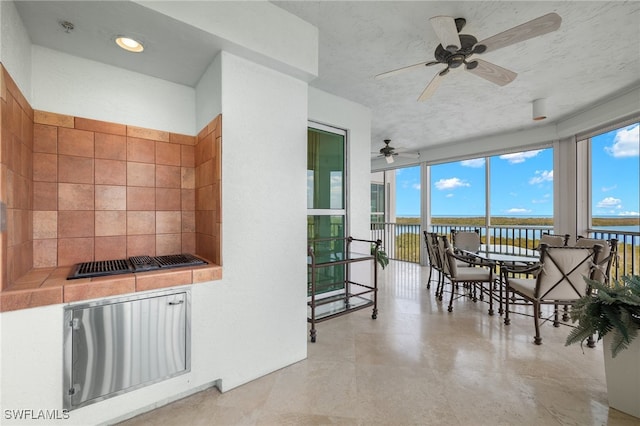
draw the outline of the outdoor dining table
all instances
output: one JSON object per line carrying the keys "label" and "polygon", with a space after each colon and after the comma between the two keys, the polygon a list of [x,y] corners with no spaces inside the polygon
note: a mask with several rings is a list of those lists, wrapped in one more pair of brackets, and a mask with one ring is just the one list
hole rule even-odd
{"label": "outdoor dining table", "polygon": [[[521,249],[515,246],[497,245],[492,245],[482,244],[479,250],[475,252],[466,250],[461,250],[467,255],[488,261],[496,265],[496,268],[505,265],[516,265],[529,266],[539,262],[539,256],[535,250],[527,249],[524,254],[513,254],[513,251]],[[498,299],[499,307],[498,311],[501,316],[504,312],[503,305],[503,292],[504,284],[502,281],[502,276],[497,269],[493,271],[498,273],[499,295]],[[493,287],[492,285],[489,296],[493,299]],[[490,316],[494,313],[490,311]]]}

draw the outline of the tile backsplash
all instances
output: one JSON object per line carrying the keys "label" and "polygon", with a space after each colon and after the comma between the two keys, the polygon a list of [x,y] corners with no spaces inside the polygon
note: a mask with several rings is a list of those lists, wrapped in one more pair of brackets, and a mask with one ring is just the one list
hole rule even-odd
{"label": "tile backsplash", "polygon": [[0,200],[7,204],[7,231],[2,233],[2,289],[6,288],[19,277],[33,268],[64,266],[84,261],[113,259],[139,255],[160,255],[184,252],[196,253],[220,264],[221,115],[217,117],[196,136],[185,135],[41,111],[32,110],[3,67],[0,137],[2,141]]}

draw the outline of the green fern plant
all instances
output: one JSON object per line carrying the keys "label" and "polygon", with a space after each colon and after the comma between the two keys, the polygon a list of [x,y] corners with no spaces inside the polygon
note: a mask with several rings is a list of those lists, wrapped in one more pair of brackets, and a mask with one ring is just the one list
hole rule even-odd
{"label": "green fern plant", "polygon": [[376,244],[372,244],[371,247],[371,255],[377,256],[376,257],[376,261],[382,268],[383,270],[389,263],[389,259],[387,253],[383,250],[379,248],[376,252]]}
{"label": "green fern plant", "polygon": [[640,327],[640,275],[631,276],[623,276],[621,281],[613,280],[610,286],[604,285],[596,281],[584,278],[594,291],[591,295],[587,295],[581,298],[573,307],[570,314],[573,323],[579,323],[570,333],[566,339],[565,346],[578,342],[582,343],[596,333],[598,342],[606,333],[613,333],[611,349],[613,357],[628,346],[638,334]]}

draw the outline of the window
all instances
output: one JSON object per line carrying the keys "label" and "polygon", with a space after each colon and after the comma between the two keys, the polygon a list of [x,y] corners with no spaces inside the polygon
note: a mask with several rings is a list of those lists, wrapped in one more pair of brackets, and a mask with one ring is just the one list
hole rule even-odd
{"label": "window", "polygon": [[640,172],[639,148],[640,144],[639,125],[636,121],[636,123],[593,136],[590,140],[591,180],[590,189],[591,228],[602,229],[639,232],[640,218]]}
{"label": "window", "polygon": [[371,224],[380,224],[385,222],[385,184],[371,183]]}
{"label": "window", "polygon": [[465,218],[464,224],[485,225],[485,205],[486,201],[485,188],[485,158],[479,158],[464,161],[435,165],[431,167],[431,189],[432,223],[437,224],[445,222],[450,223],[449,218]]}
{"label": "window", "polygon": [[[553,148],[548,148],[500,155],[490,158],[490,207],[491,223],[495,225],[553,225]],[[544,224],[539,222],[544,219]]]}
{"label": "window", "polygon": [[547,226],[553,225],[553,148],[547,148],[454,162],[431,166],[431,222],[433,231],[448,233],[450,228],[480,228],[482,240],[489,243],[522,245],[517,241],[524,238],[534,244],[536,235],[523,234],[518,226],[542,225]]}
{"label": "window", "polygon": [[[308,240],[314,240],[330,238],[342,238],[346,236],[346,200],[345,167],[346,131],[316,124],[308,129],[307,197],[308,219]],[[321,268],[317,269],[316,285],[317,293],[324,293],[342,288],[344,284],[344,264],[332,267]],[[318,263],[344,258],[344,241],[323,241],[312,243],[315,256]],[[309,286],[312,280],[308,277]]]}

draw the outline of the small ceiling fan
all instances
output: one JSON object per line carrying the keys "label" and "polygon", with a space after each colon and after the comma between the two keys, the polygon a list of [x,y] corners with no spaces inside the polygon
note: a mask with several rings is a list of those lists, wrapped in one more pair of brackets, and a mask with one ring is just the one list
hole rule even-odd
{"label": "small ceiling fan", "polygon": [[464,64],[466,70],[497,85],[503,86],[513,81],[518,76],[515,72],[486,61],[480,59],[468,60],[472,55],[486,53],[557,30],[560,26],[562,19],[557,13],[549,13],[478,42],[473,35],[459,34],[467,22],[464,18],[454,18],[446,16],[435,16],[430,19],[431,24],[441,43],[436,48],[434,55],[435,60],[419,63],[376,75],[375,79],[386,78],[411,69],[439,64],[443,64],[447,67],[435,75],[418,98],[418,101],[423,101],[432,96],[446,74],[452,69],[457,68]]}
{"label": "small ceiling fan", "polygon": [[387,163],[390,164],[394,162],[394,157],[396,156],[400,157],[413,158],[419,158],[420,154],[418,153],[414,153],[396,152],[396,148],[390,146],[391,139],[385,139],[384,142],[385,146],[379,150],[379,154],[378,157],[384,157]]}

